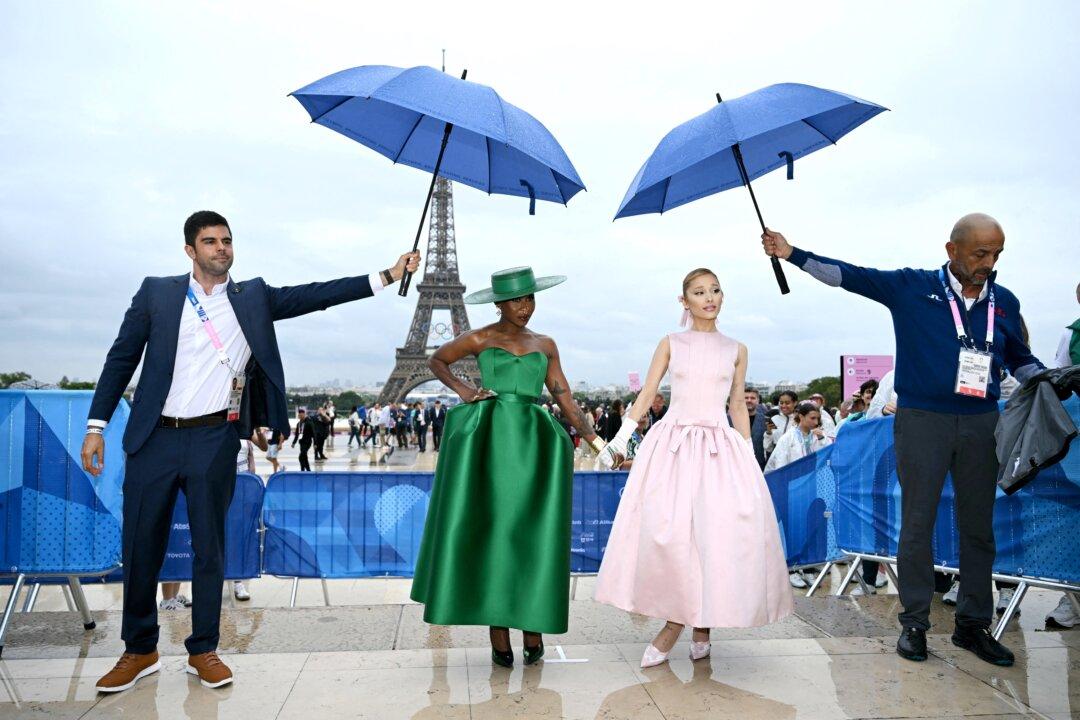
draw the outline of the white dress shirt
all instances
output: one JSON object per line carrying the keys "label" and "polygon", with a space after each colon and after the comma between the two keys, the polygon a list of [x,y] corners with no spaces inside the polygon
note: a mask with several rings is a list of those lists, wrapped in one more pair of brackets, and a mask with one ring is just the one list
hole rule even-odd
{"label": "white dress shirt", "polygon": [[197,417],[228,408],[231,381],[234,375],[244,370],[251,355],[251,351],[237,320],[227,293],[228,281],[215,285],[208,296],[197,281],[191,278],[189,285],[217,331],[229,360],[229,366],[222,364],[206,329],[186,296],[181,317],[172,382],[162,412],[164,416],[183,418]]}
{"label": "white dress shirt", "polygon": [[[189,300],[185,295],[180,325],[171,386],[161,414],[169,417],[190,418],[216,412],[227,408],[234,369],[243,371],[251,355],[250,348],[240,328],[227,293],[228,281],[214,286],[208,296],[197,281],[189,274],[189,285],[213,324],[229,358],[229,367],[221,364],[217,352]],[[380,273],[375,272],[367,276],[373,293],[383,290],[384,286]],[[100,419],[88,419],[87,426],[105,428],[108,422]]]}

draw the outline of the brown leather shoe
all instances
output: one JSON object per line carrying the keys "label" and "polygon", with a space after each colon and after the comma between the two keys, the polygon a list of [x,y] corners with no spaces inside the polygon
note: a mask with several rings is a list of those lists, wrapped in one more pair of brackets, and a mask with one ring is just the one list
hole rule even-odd
{"label": "brown leather shoe", "polygon": [[111,671],[101,678],[96,685],[97,692],[110,693],[120,692],[130,688],[140,679],[158,671],[161,668],[158,651],[147,654],[124,653]]}
{"label": "brown leather shoe", "polygon": [[224,686],[232,682],[233,676],[231,671],[220,659],[215,651],[194,655],[189,655],[187,670],[189,674],[198,675],[203,686],[213,688]]}

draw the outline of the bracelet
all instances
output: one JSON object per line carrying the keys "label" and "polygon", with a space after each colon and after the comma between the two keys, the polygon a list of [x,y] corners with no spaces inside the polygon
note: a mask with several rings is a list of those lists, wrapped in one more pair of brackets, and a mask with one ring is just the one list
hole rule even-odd
{"label": "bracelet", "polygon": [[606,443],[598,436],[589,443],[592,448],[598,453],[600,453],[606,447]]}
{"label": "bracelet", "polygon": [[389,285],[395,282],[392,275],[389,270],[385,270],[380,271],[381,276],[385,285]]}
{"label": "bracelet", "polygon": [[86,428],[86,434],[92,434],[103,435],[103,429],[95,426],[91,426]]}

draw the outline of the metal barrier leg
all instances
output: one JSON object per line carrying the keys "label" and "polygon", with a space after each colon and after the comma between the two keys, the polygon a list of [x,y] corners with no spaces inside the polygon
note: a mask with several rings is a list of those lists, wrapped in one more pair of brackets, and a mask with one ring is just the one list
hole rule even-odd
{"label": "metal barrier leg", "polygon": [[76,605],[82,616],[84,630],[91,630],[96,627],[96,623],[93,618],[82,587],[78,577],[72,576],[68,576],[68,583]]}
{"label": "metal barrier leg", "polygon": [[299,577],[294,577],[293,582],[290,600],[290,608],[295,608],[298,589]]}
{"label": "metal barrier leg", "polygon": [[27,613],[32,612],[36,603],[37,598],[41,588],[41,583],[35,583],[30,586],[23,605],[22,612]]}
{"label": "metal barrier leg", "polygon": [[835,564],[833,561],[828,561],[817,575],[806,593],[806,597],[811,597],[820,586],[826,576]]}
{"label": "metal barrier leg", "polygon": [[330,602],[327,583],[325,578],[321,578],[321,583],[324,600],[324,605],[328,607],[330,606]]}
{"label": "metal barrier leg", "polygon": [[894,587],[899,588],[899,584],[897,575],[893,565],[890,563],[882,563],[890,580]]}
{"label": "metal barrier leg", "polygon": [[841,596],[857,571],[859,563],[861,562],[861,557],[856,555],[851,559],[849,567],[841,582],[833,594],[836,596]]}
{"label": "metal barrier leg", "polygon": [[76,609],[69,587],[65,585],[60,586],[68,611],[74,612]]}
{"label": "metal barrier leg", "polygon": [[4,637],[8,628],[11,618],[14,613],[16,604],[20,593],[26,578],[25,574],[19,574],[16,578],[12,586],[11,594],[6,605],[0,624],[0,655],[2,655]]}
{"label": "metal barrier leg", "polygon": [[1075,614],[1080,615],[1080,593],[1066,592],[1065,594],[1069,599]]}
{"label": "metal barrier leg", "polygon": [[1016,588],[1012,597],[1006,609],[993,632],[994,639],[999,640],[1003,634],[1008,623],[1016,613],[1029,587],[1027,582],[1021,581]]}

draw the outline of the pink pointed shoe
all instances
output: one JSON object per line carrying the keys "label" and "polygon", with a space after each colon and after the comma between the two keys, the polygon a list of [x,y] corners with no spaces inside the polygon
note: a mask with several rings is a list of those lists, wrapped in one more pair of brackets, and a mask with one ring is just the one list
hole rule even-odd
{"label": "pink pointed shoe", "polygon": [[641,660],[641,669],[657,666],[667,661],[669,653],[658,650],[654,645],[650,644],[647,648]]}
{"label": "pink pointed shoe", "polygon": [[711,653],[711,641],[701,642],[692,641],[690,645],[690,657],[693,662],[708,657]]}

